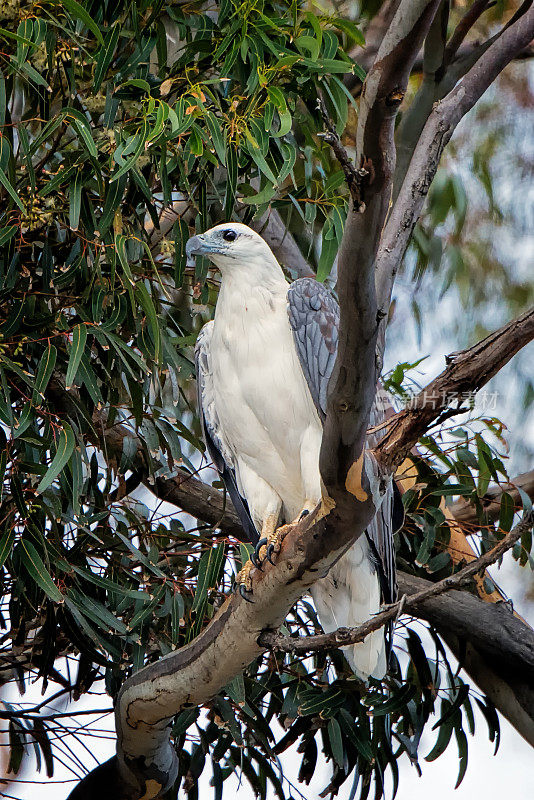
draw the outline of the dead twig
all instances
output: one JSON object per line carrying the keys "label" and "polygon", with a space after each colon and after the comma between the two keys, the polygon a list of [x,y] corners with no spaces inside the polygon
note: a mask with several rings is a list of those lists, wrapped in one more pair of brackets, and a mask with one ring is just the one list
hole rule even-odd
{"label": "dead twig", "polygon": [[354,209],[362,213],[365,211],[365,205],[361,198],[361,193],[360,189],[362,181],[370,172],[363,166],[359,169],[355,166],[336,131],[332,121],[329,116],[326,106],[323,99],[319,98],[317,104],[322,116],[327,131],[323,133],[318,134],[332,149],[344,173],[347,185],[354,204]]}

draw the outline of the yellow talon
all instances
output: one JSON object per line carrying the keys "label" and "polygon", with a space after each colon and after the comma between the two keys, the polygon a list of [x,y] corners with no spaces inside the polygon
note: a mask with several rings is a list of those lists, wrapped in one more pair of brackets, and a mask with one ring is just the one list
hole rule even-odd
{"label": "yellow talon", "polygon": [[[266,552],[265,554],[268,560],[272,563],[272,555],[279,553],[283,541],[285,537],[289,532],[297,523],[290,523],[281,526],[272,532],[267,539],[267,544],[265,548]],[[261,550],[260,552],[260,558],[261,556]]]}
{"label": "yellow talon", "polygon": [[252,581],[250,573],[254,565],[253,565],[252,561],[248,560],[240,571],[236,576],[235,581],[241,595],[243,596],[243,591],[248,592],[252,592]]}

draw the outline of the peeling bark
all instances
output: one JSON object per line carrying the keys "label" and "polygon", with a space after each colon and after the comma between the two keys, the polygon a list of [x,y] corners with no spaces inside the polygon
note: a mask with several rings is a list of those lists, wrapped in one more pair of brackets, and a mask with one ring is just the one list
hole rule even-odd
{"label": "peeling bark", "polygon": [[377,381],[376,345],[379,322],[375,286],[374,263],[391,196],[395,157],[393,138],[395,119],[415,59],[429,27],[440,0],[403,0],[399,5],[377,53],[376,59],[366,79],[361,99],[356,142],[356,168],[366,170],[359,187],[359,203],[351,202],[338,258],[338,290],[340,305],[340,320],[338,352],[330,384],[320,461],[321,475],[328,494],[335,500],[340,517],[349,525],[357,507],[345,486],[347,475],[362,453]]}

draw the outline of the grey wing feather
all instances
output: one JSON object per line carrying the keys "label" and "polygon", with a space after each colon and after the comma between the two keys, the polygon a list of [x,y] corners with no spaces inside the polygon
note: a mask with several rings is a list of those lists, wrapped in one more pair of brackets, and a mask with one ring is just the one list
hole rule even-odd
{"label": "grey wing feather", "polygon": [[195,359],[197,382],[198,409],[207,450],[222,480],[236,510],[247,539],[255,545],[259,538],[256,528],[252,519],[246,499],[240,494],[238,489],[232,453],[227,446],[221,433],[215,402],[210,361],[210,342],[213,329],[213,322],[209,322],[203,327],[198,336],[195,348]]}
{"label": "grey wing feather", "polygon": [[312,278],[303,278],[292,283],[288,291],[288,313],[300,362],[311,394],[320,417],[324,421],[326,414],[326,405],[328,384],[334,366],[338,342],[339,318],[339,308],[335,299],[325,286]]}
{"label": "grey wing feather", "polygon": [[[325,418],[328,385],[333,369],[337,352],[339,325],[339,307],[335,298],[325,286],[312,278],[302,278],[290,285],[288,292],[288,314],[300,363],[318,413],[323,422]],[[395,601],[397,591],[394,544],[394,508],[399,499],[394,484],[387,491],[381,508],[367,530],[367,535],[379,576],[383,602],[388,603]],[[385,419],[384,393],[379,389],[370,415],[370,427],[376,426]],[[377,436],[369,435],[367,445],[372,448],[384,433],[380,432]]]}

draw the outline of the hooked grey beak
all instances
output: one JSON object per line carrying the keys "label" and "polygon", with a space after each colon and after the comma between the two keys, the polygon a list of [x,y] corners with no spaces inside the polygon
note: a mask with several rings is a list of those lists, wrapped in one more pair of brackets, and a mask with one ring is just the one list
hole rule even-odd
{"label": "hooked grey beak", "polygon": [[205,238],[205,234],[201,234],[191,237],[186,244],[186,267],[195,267],[195,256],[203,255],[207,256],[221,252],[221,248],[219,244],[212,242]]}
{"label": "hooked grey beak", "polygon": [[202,255],[207,251],[203,249],[204,244],[202,235],[196,235],[188,239],[186,246],[186,267],[195,267],[195,256]]}

